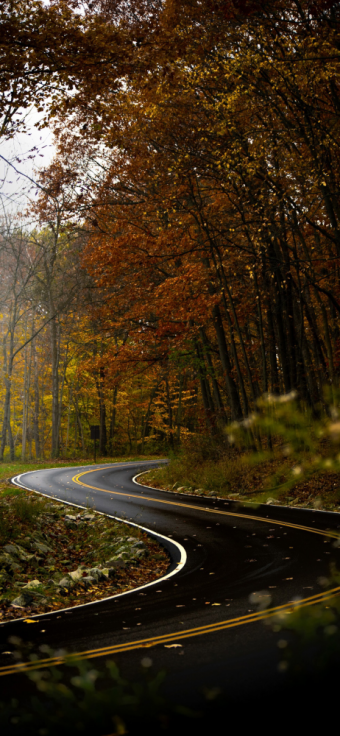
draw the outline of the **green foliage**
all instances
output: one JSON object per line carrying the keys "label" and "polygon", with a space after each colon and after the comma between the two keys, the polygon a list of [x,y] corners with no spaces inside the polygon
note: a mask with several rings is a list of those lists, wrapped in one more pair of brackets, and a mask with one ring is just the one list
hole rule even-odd
{"label": "green foliage", "polygon": [[0,545],[2,545],[19,535],[21,531],[21,525],[34,523],[44,509],[47,501],[45,499],[29,498],[25,497],[22,492],[17,494],[6,494],[5,498],[14,495],[14,498],[11,504],[10,510],[11,512],[9,517],[9,510],[8,505],[4,501],[2,504],[0,498]]}
{"label": "green foliage", "polygon": [[[122,734],[136,732],[158,733],[167,727],[171,714],[179,713],[186,717],[198,715],[188,709],[169,705],[161,693],[161,688],[165,675],[164,670],[154,674],[152,667],[152,660],[147,657],[141,659],[140,677],[132,682],[122,677],[114,661],[107,660],[104,670],[95,669],[90,660],[79,660],[64,652],[54,652],[46,645],[42,645],[39,650],[44,657],[59,656],[65,660],[62,667],[51,667],[28,672],[28,677],[36,689],[36,693],[28,698],[14,698],[9,702],[0,702],[0,723],[7,736],[52,736],[86,734],[93,736],[105,734]],[[16,649],[16,659],[24,658],[34,662],[35,655],[29,653],[19,638],[13,637],[9,641]]]}
{"label": "green foliage", "polygon": [[317,420],[306,406],[301,406],[297,399],[297,395],[295,391],[282,396],[265,395],[257,401],[256,411],[240,422],[233,422],[227,429],[228,438],[231,445],[237,445],[240,449],[247,448],[253,444],[257,445],[256,450],[262,449],[261,439],[269,436],[275,440],[287,443],[285,447],[287,454],[297,454],[303,451],[313,451],[321,438],[325,420]]}
{"label": "green foliage", "polygon": [[[333,388],[331,392],[327,389],[324,394],[325,403],[316,416],[298,401],[295,392],[279,397],[265,396],[257,403],[257,411],[244,421],[230,426],[227,430],[230,443],[240,449],[250,446],[250,437],[258,439],[270,435],[274,449],[266,452],[258,451],[249,456],[249,462],[260,467],[274,456],[282,461],[271,478],[271,495],[275,495],[315,476],[329,472],[340,473],[340,391]],[[280,613],[266,621],[276,632],[281,632],[278,644],[281,654],[280,670],[289,672],[292,677],[317,674],[339,663],[340,653],[340,598],[333,596],[321,603],[309,606],[299,606],[298,600],[292,611]],[[319,579],[320,584],[327,588],[340,586],[340,574],[333,565],[328,579]],[[340,545],[337,539],[332,546]],[[286,480],[278,485],[283,476]]]}
{"label": "green foliage", "polygon": [[[248,449],[252,442],[256,445],[256,450],[249,455],[248,460],[251,464],[260,466],[265,462],[276,459],[281,461],[277,466],[269,482],[271,493],[286,491],[302,481],[308,480],[314,475],[327,472],[338,473],[340,469],[340,392],[333,389],[332,404],[327,406],[327,410],[321,407],[318,418],[298,401],[295,392],[282,396],[267,395],[258,400],[256,411],[245,420],[231,424],[226,430],[230,444],[240,451]],[[263,453],[262,447],[265,436],[272,448]]]}
{"label": "green foliage", "polygon": [[14,501],[12,506],[16,520],[20,523],[30,523],[35,521],[44,510],[47,500],[43,499],[29,499],[22,497],[20,494]]}
{"label": "green foliage", "polygon": [[[288,672],[291,678],[314,674],[318,674],[339,663],[340,655],[340,600],[339,596],[333,596],[321,603],[304,607],[299,607],[298,602],[292,611],[279,613],[273,618],[269,618],[267,622],[275,632],[280,632],[278,643],[281,655],[279,669]],[[340,573],[332,566],[329,580],[320,580],[326,588],[340,585]]]}
{"label": "green foliage", "polygon": [[249,470],[244,457],[232,450],[224,451],[208,437],[201,436],[196,438],[176,455],[170,456],[170,463],[150,472],[146,477],[155,484],[159,483],[171,488],[176,484],[178,487],[184,486],[225,495],[239,487],[239,481]]}
{"label": "green foliage", "polygon": [[4,543],[9,537],[11,526],[11,524],[8,519],[6,514],[6,510],[2,507],[0,505],[0,543]]}
{"label": "green foliage", "polygon": [[5,487],[0,493],[0,498],[3,497],[12,497],[19,496],[25,494],[25,491],[22,489],[17,487],[13,487],[9,486],[10,487]]}
{"label": "green foliage", "polygon": [[186,491],[199,490],[203,492],[233,497],[260,503],[277,499],[285,503],[296,502],[288,493],[298,484],[304,497],[302,502],[319,507],[322,502],[332,509],[340,500],[340,492],[336,477],[340,468],[340,392],[333,388],[331,394],[325,393],[323,406],[319,407],[318,416],[298,400],[294,392],[283,396],[266,395],[257,401],[256,410],[242,422],[235,422],[226,427],[222,438],[202,435],[187,439],[181,450],[171,456],[169,465],[151,471],[146,477],[151,485]]}

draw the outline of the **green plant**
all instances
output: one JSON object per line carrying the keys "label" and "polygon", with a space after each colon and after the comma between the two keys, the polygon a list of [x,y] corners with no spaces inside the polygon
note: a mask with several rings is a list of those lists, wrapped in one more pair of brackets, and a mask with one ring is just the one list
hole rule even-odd
{"label": "green plant", "polygon": [[6,509],[0,505],[0,544],[8,539],[10,533],[11,525],[6,514]]}
{"label": "green plant", "polygon": [[[64,661],[61,667],[53,666],[43,669],[34,669],[26,674],[37,691],[33,696],[24,698],[12,698],[10,702],[0,704],[0,723],[7,736],[60,736],[61,731],[65,736],[73,734],[91,735],[138,733],[144,732],[157,734],[170,724],[172,714],[187,717],[199,715],[185,708],[169,704],[160,692],[165,675],[164,670],[154,674],[150,657],[141,657],[140,677],[132,682],[122,677],[116,663],[107,659],[104,670],[94,669],[90,660],[78,660],[65,652],[54,652],[47,646],[42,645],[39,650],[44,657],[60,656]],[[23,645],[20,639],[13,637],[9,640],[15,649],[14,655],[18,661],[24,658],[33,664],[36,656],[29,652],[29,647]]]}
{"label": "green plant", "polygon": [[[292,610],[279,613],[265,621],[274,632],[279,634],[278,645],[280,653],[279,671],[287,672],[291,678],[323,673],[340,663],[340,600],[339,596],[334,595],[319,603],[305,607],[299,605],[297,600]],[[320,579],[320,583],[326,588],[340,586],[340,574],[333,565],[330,571],[329,579]]]}
{"label": "green plant", "polygon": [[[257,403],[257,410],[243,421],[232,423],[226,430],[230,444],[240,451],[247,449],[254,439],[256,446],[256,450],[248,454],[247,462],[254,466],[261,466],[265,463],[276,459],[275,471],[268,480],[271,493],[287,491],[299,483],[321,473],[339,473],[340,466],[340,391],[334,389],[330,398],[325,391],[325,406],[316,417],[310,409],[299,402],[296,392],[281,396],[264,395]],[[269,439],[270,449],[263,451],[262,447],[265,436]]]}
{"label": "green plant", "polygon": [[16,498],[13,504],[13,509],[16,519],[20,522],[26,523],[32,522],[43,512],[47,502],[47,500],[35,499],[36,498],[28,499],[20,496]]}

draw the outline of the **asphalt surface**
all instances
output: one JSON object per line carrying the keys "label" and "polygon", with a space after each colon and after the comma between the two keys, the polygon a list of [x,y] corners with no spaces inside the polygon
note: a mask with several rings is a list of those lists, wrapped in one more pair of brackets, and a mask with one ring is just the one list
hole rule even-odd
{"label": "asphalt surface", "polygon": [[320,580],[329,575],[331,560],[339,565],[340,549],[332,546],[340,528],[339,514],[270,506],[244,507],[223,499],[210,499],[159,491],[138,485],[133,480],[134,476],[160,462],[135,462],[121,464],[52,469],[26,473],[15,481],[30,489],[85,508],[89,505],[106,514],[125,519],[163,536],[160,540],[168,550],[172,559],[167,579],[159,580],[144,588],[88,605],[37,616],[35,625],[20,620],[0,625],[0,672],[2,693],[8,695],[25,687],[25,676],[21,674],[5,674],[12,666],[11,655],[2,653],[11,649],[7,639],[13,635],[32,642],[37,651],[40,645],[47,643],[54,649],[62,648],[79,653],[91,652],[97,668],[108,655],[116,661],[124,675],[134,677],[144,656],[151,659],[155,670],[166,669],[165,693],[174,702],[200,708],[214,692],[221,692],[219,702],[230,703],[249,697],[255,703],[280,691],[285,675],[278,671],[278,637],[266,623],[264,616],[254,593],[265,592],[272,607],[286,606],[297,600],[308,603],[310,597],[325,594]]}

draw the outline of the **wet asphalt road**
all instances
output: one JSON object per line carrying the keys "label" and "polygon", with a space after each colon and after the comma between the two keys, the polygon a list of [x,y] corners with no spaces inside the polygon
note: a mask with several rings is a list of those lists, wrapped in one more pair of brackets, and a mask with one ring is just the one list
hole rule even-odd
{"label": "wet asphalt road", "polygon": [[[9,650],[8,637],[15,635],[38,646],[46,642],[52,647],[81,653],[109,647],[124,675],[135,677],[143,657],[151,657],[155,670],[163,668],[168,672],[165,686],[166,694],[176,702],[201,707],[204,692],[216,687],[230,699],[244,697],[261,698],[263,694],[277,692],[284,676],[278,672],[277,637],[263,620],[256,620],[257,608],[250,597],[254,592],[265,591],[271,595],[271,606],[278,606],[321,593],[323,589],[318,581],[328,575],[332,560],[339,564],[340,549],[333,547],[333,537],[327,535],[327,530],[334,534],[340,531],[340,516],[336,514],[266,506],[244,508],[230,501],[167,493],[136,485],[132,480],[135,475],[160,462],[136,462],[111,465],[51,469],[25,474],[20,481],[28,488],[80,506],[92,506],[104,513],[128,520],[167,537],[163,542],[173,559],[168,572],[176,570],[181,559],[187,558],[177,573],[144,589],[85,606],[38,616],[34,626],[18,621],[0,625],[0,668],[8,666],[10,655],[1,653]],[[26,685],[24,675],[13,674],[1,677],[1,692],[9,694]],[[154,645],[136,649],[136,642],[148,644],[156,640]],[[83,472],[78,483],[71,479]],[[94,666],[101,665],[99,656]],[[123,646],[127,651],[115,651]]]}

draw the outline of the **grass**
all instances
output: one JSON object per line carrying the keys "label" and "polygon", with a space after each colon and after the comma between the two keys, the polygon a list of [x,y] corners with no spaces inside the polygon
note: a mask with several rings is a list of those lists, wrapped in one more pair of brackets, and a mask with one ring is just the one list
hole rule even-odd
{"label": "grass", "polygon": [[[88,458],[67,459],[67,460],[58,458],[47,461],[39,461],[23,462],[17,461],[9,463],[5,462],[0,464],[0,497],[20,495],[23,491],[9,484],[12,477],[22,474],[26,472],[31,472],[37,470],[48,469],[58,467],[76,467],[90,465],[94,465],[93,461]],[[142,456],[126,456],[114,458],[102,457],[97,458],[97,464],[128,462],[136,462],[144,460],[156,460],[159,456],[147,455]],[[0,521],[0,530],[1,528],[1,519]]]}
{"label": "grass", "polygon": [[211,448],[211,454],[200,447],[199,441],[195,446],[188,447],[172,459],[168,465],[148,471],[139,478],[140,483],[170,491],[200,495],[216,495],[245,502],[250,501],[257,503],[279,503],[314,508],[322,508],[332,510],[340,510],[340,475],[336,472],[318,472],[297,482],[292,486],[285,486],[290,477],[295,461],[285,458],[283,465],[282,453],[278,448],[270,459],[249,451],[240,451],[233,448]]}
{"label": "grass", "polygon": [[260,468],[252,467],[248,462],[249,455],[246,453],[234,456],[226,455],[219,458],[198,458],[190,452],[185,452],[172,459],[168,465],[146,472],[141,480],[146,481],[148,485],[159,484],[164,488],[171,490],[183,489],[207,493],[213,493],[220,496],[251,495],[264,484],[266,477],[270,477],[275,467],[275,463],[270,462]]}
{"label": "grass", "polygon": [[34,502],[26,500],[25,492],[18,489],[8,489],[7,493],[4,494],[5,498],[12,498],[11,509],[11,514],[8,513],[8,504],[0,503],[0,545],[2,545],[19,535],[22,526],[33,524],[37,518],[44,510],[46,502],[38,500]]}
{"label": "grass", "polygon": [[[0,483],[8,483],[11,477],[27,472],[57,467],[85,466],[94,464],[93,459],[86,458],[66,459],[53,459],[41,461],[24,462],[18,461],[8,463],[6,462],[0,464]],[[106,457],[97,457],[97,464],[123,462],[128,462],[158,459],[159,455],[138,455],[136,456],[125,456],[112,458]]]}

